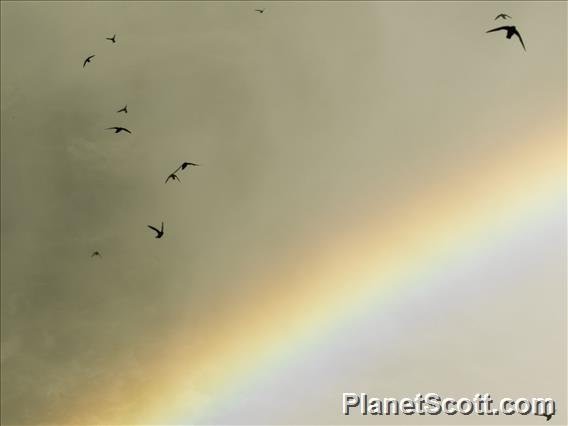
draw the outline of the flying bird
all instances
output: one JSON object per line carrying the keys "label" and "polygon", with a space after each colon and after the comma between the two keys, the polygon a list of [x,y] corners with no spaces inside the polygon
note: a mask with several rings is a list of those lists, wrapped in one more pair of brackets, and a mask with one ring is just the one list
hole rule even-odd
{"label": "flying bird", "polygon": [[503,30],[507,31],[506,37],[507,39],[511,39],[513,35],[516,35],[519,39],[519,40],[522,45],[524,50],[526,51],[526,49],[524,43],[520,34],[516,28],[515,26],[501,26],[503,27],[498,27],[490,30],[485,33],[488,33]]}
{"label": "flying bird", "polygon": [[175,173],[171,173],[173,174],[170,174],[167,178],[165,182],[166,183],[171,179],[175,181],[176,180],[181,183],[181,181],[178,176]]}
{"label": "flying bird", "polygon": [[176,168],[172,174],[172,175],[181,170],[185,170],[188,166],[198,166],[200,165],[195,163],[189,162],[183,162],[177,169]]}
{"label": "flying bird", "polygon": [[189,162],[185,162],[180,166],[181,170],[184,170],[186,167],[191,166],[199,166],[199,164]]}
{"label": "flying bird", "polygon": [[113,129],[111,130],[115,130],[115,133],[121,133],[119,132],[123,131],[127,132],[131,134],[131,131],[123,127],[120,127],[116,126],[114,127],[106,128],[106,130]]}
{"label": "flying bird", "polygon": [[124,107],[117,111],[117,113],[124,112],[124,113],[128,113],[127,109],[127,105],[124,106]]}
{"label": "flying bird", "polygon": [[101,257],[101,255],[99,251],[94,251],[91,256],[92,257],[98,256]]}
{"label": "flying bird", "polygon": [[264,14],[265,9],[255,9],[255,11],[262,14],[263,12]]}
{"label": "flying bird", "polygon": [[551,419],[552,415],[553,414],[549,414],[544,413],[540,414],[537,414],[535,415],[542,416],[546,417],[546,421],[549,421]]}
{"label": "flying bird", "polygon": [[161,229],[159,230],[156,228],[150,225],[146,225],[151,229],[154,230],[157,234],[155,238],[159,239],[160,238],[163,236],[164,232],[164,224],[165,223],[161,222]]}
{"label": "flying bird", "polygon": [[495,21],[496,20],[500,18],[504,19],[507,20],[505,19],[510,18],[512,17],[506,14],[502,13],[498,15],[495,17]]}
{"label": "flying bird", "polygon": [[94,56],[95,58],[95,55],[91,55],[85,59],[83,65],[83,69],[87,63],[91,63],[91,60]]}
{"label": "flying bird", "polygon": [[106,38],[107,40],[112,41],[113,44],[116,43],[116,34],[114,34],[113,37],[109,38],[109,37]]}

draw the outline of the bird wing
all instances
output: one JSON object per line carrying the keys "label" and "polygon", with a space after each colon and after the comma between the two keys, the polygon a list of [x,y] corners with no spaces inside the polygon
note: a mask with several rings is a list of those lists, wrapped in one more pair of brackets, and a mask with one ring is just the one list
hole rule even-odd
{"label": "bird wing", "polygon": [[510,18],[512,17],[506,14],[504,14],[504,17]]}
{"label": "bird wing", "polygon": [[131,131],[127,130],[129,129],[123,128],[122,127],[123,130],[131,134]]}
{"label": "bird wing", "polygon": [[506,30],[508,29],[507,26],[504,26],[496,28],[486,31],[486,33],[488,33],[501,30]]}
{"label": "bird wing", "polygon": [[115,127],[109,127],[111,128],[106,128],[106,130],[116,130],[119,128]]}
{"label": "bird wing", "polygon": [[523,41],[521,36],[519,32],[517,31],[516,30],[514,34],[517,35],[519,39],[521,44],[522,44],[524,50],[526,51],[526,48]]}
{"label": "bird wing", "polygon": [[199,164],[188,162],[183,163],[181,166],[180,166],[183,171],[187,166],[193,165],[191,166],[199,166]]}
{"label": "bird wing", "polygon": [[161,231],[154,227],[150,225],[146,225],[151,229],[153,230],[157,233],[160,234],[161,232]]}
{"label": "bird wing", "polygon": [[163,234],[164,226],[164,222],[161,222],[161,231]]}

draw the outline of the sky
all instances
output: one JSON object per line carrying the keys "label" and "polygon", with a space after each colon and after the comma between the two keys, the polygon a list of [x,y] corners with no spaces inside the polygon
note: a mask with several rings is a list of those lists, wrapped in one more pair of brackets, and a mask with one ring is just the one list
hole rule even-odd
{"label": "sky", "polygon": [[[412,397],[430,392],[457,398],[488,392],[494,397],[552,397],[561,403],[550,424],[566,424],[567,331],[566,236],[567,6],[565,2],[99,2],[1,2],[1,420],[5,425],[280,424],[541,424],[543,419],[530,416],[409,416],[384,418],[341,415],[342,392],[355,392],[380,397]],[[506,23],[493,19],[500,12],[510,14],[526,44],[486,30]],[[182,182],[163,182],[184,160],[201,164],[178,173]],[[160,240],[146,227],[164,221],[166,234]],[[133,132],[115,134],[105,128],[122,125]],[[128,115],[115,112],[127,103]]]}

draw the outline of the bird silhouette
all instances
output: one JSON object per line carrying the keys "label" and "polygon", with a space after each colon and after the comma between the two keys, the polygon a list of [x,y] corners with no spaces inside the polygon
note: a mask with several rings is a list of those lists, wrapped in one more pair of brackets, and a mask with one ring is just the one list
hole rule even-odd
{"label": "bird silhouette", "polygon": [[123,127],[113,126],[115,127],[106,128],[106,130],[113,129],[111,130],[115,130],[115,133],[121,133],[119,132],[123,131],[127,132],[131,134],[131,131]]}
{"label": "bird silhouette", "polygon": [[161,222],[161,229],[159,230],[156,228],[150,225],[146,225],[151,229],[154,230],[157,234],[155,238],[159,239],[160,238],[163,236],[164,232],[164,224],[165,223]]}
{"label": "bird silhouette", "polygon": [[124,106],[124,107],[117,111],[117,113],[124,112],[124,113],[128,113],[127,109],[127,105]]}
{"label": "bird silhouette", "polygon": [[107,40],[112,41],[113,44],[116,43],[116,34],[114,34],[113,37],[109,38],[109,37],[106,38]]}
{"label": "bird silhouette", "polygon": [[506,37],[507,39],[511,39],[513,35],[516,35],[519,39],[520,43],[521,43],[524,50],[526,51],[526,49],[524,43],[520,34],[516,28],[515,26],[501,26],[503,27],[498,27],[487,31],[486,33],[488,33],[502,30],[506,30],[507,32]]}
{"label": "bird silhouette", "polygon": [[172,175],[181,170],[183,171],[184,170],[188,167],[191,166],[198,166],[200,165],[195,163],[189,162],[183,162],[181,165],[172,172]]}
{"label": "bird silhouette", "polygon": [[549,414],[545,413],[537,413],[537,416],[547,417],[546,418],[547,423],[552,417],[552,416],[554,413]]}
{"label": "bird silhouette", "polygon": [[92,257],[98,256],[101,257],[101,255],[99,251],[94,251],[91,256]]}
{"label": "bird silhouette", "polygon": [[508,15],[503,13],[501,13],[495,17],[495,21],[496,20],[500,18],[504,19],[507,20],[505,19],[510,18],[512,17]]}
{"label": "bird silhouette", "polygon": [[167,178],[165,182],[166,183],[171,179],[175,181],[176,180],[181,183],[181,181],[178,176],[175,173],[171,173],[173,174],[170,174]]}
{"label": "bird silhouette", "polygon": [[255,11],[262,14],[263,12],[264,14],[265,9],[255,9]]}
{"label": "bird silhouette", "polygon": [[91,60],[94,56],[95,58],[95,55],[91,55],[85,59],[83,65],[83,69],[87,63],[91,63]]}
{"label": "bird silhouette", "polygon": [[199,166],[199,164],[189,162],[185,162],[180,166],[181,170],[183,170],[189,166]]}

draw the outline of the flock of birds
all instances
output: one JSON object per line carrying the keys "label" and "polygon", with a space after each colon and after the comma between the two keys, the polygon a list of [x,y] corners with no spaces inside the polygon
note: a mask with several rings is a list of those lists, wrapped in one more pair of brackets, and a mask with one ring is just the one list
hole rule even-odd
{"label": "flock of birds", "polygon": [[[513,36],[517,36],[524,50],[526,51],[525,45],[520,33],[514,25],[505,25],[486,31],[486,33],[490,33],[500,31],[506,31],[506,38],[510,40]],[[199,164],[191,162],[184,162],[166,177],[165,183],[167,184],[170,180],[173,181],[181,182],[178,173],[192,166],[199,166]],[[151,225],[147,225],[149,229],[150,229],[156,233],[155,238],[162,238],[164,234],[164,222],[162,221],[159,229]],[[132,134],[130,130],[121,126],[114,126],[104,129],[107,130],[114,130],[114,133],[119,133],[124,132]],[[511,16],[504,13],[500,13],[495,18],[495,20],[503,19],[502,20],[512,19]],[[83,69],[96,56],[93,54],[86,58],[83,63]],[[115,33],[112,37],[106,37],[106,40],[111,41],[114,45],[117,41]],[[127,105],[117,111],[117,113],[122,113],[127,114],[128,110]],[[91,257],[101,257],[101,252],[97,250],[92,253]],[[264,13],[266,9],[254,9],[254,11],[260,14]],[[547,421],[551,419],[551,414],[540,414],[546,416]]]}
{"label": "flock of birds", "polygon": [[[166,177],[165,184],[170,181],[182,182],[177,173],[191,166],[199,166],[199,164],[191,162],[184,162]],[[164,234],[164,222],[162,221],[159,229],[151,225],[147,225],[149,229],[150,229],[156,233],[155,238],[162,238]],[[121,126],[115,126],[104,129],[107,130],[114,130],[115,134],[123,132],[133,134],[130,130]],[[87,57],[83,62],[83,69],[87,64],[92,63],[91,60],[96,56],[94,54]],[[107,37],[104,39],[111,41],[114,45],[117,41],[115,33],[112,37]],[[117,111],[117,113],[128,113],[128,106],[126,105]],[[102,257],[100,251],[96,250],[91,255],[91,257]],[[265,13],[265,9],[255,9],[255,12],[261,14]]]}
{"label": "flock of birds", "polygon": [[[503,30],[507,31],[506,38],[510,39],[515,35],[517,36],[524,50],[526,50],[522,37],[515,26],[502,26],[486,31],[489,33]],[[170,180],[181,183],[181,180],[178,175],[178,172],[182,171],[191,166],[199,166],[199,164],[191,162],[184,162],[166,177],[165,183],[167,184]],[[156,233],[155,238],[162,238],[164,234],[164,222],[162,221],[159,229],[151,225],[147,225],[149,229],[150,229]],[[104,129],[107,130],[114,130],[115,134],[123,132],[133,134],[130,130],[121,126],[115,126]],[[512,17],[504,13],[501,13],[495,17],[495,20],[501,19],[505,20],[510,19]],[[83,63],[83,69],[96,56],[93,54],[86,58]],[[117,111],[118,113],[128,114],[128,106],[126,105]],[[112,37],[107,37],[104,39],[111,41],[114,45],[117,41],[115,33]],[[91,257],[101,257],[101,253],[97,250],[92,253]],[[264,13],[266,9],[254,9],[254,11],[260,14]]]}

